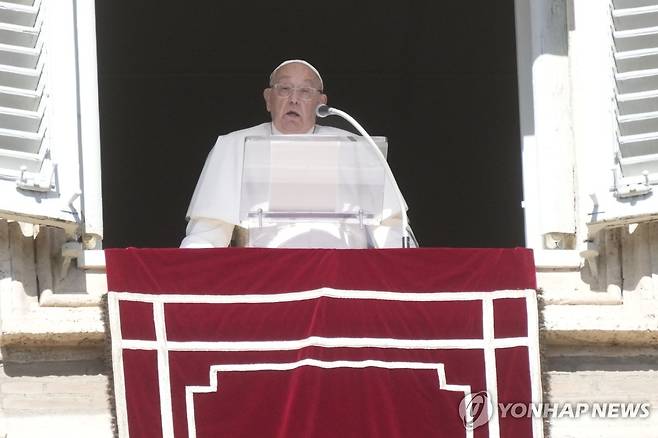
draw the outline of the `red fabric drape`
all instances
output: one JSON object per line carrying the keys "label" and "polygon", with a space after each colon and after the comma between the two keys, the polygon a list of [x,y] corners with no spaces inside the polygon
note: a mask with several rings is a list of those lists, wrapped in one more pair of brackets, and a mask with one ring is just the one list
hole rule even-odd
{"label": "red fabric drape", "polygon": [[252,248],[200,249],[106,249],[108,288],[113,291],[139,291],[143,293],[217,293],[221,294],[244,293],[274,293],[316,289],[322,287],[352,290],[410,291],[420,292],[487,291],[505,289],[532,289],[536,287],[533,253],[525,248],[503,249],[466,249],[438,248],[367,250],[260,249]]}
{"label": "red fabric drape", "polygon": [[[174,437],[188,437],[189,408],[185,388],[211,386],[213,367],[219,367],[216,390],[195,393],[192,404],[196,437],[273,437],[410,438],[467,436],[457,408],[465,393],[440,388],[439,375],[439,364],[448,385],[469,386],[472,393],[487,389],[487,370],[494,366],[499,395],[507,401],[529,401],[531,397],[531,353],[526,345],[494,349],[493,363],[488,363],[481,344],[486,336],[484,296],[493,291],[535,289],[534,259],[528,249],[281,250],[232,248],[209,250],[145,249],[106,250],[109,297],[118,301],[119,315],[111,315],[112,323],[121,325],[121,351],[126,410],[131,437],[164,437],[168,414],[162,414],[161,377],[164,366],[155,353],[159,330],[154,323],[158,304],[148,297],[171,297],[161,306],[167,353],[168,392]],[[536,327],[528,327],[527,296],[523,295],[493,299],[491,336],[495,339],[536,339]],[[533,437],[530,418],[499,418],[500,437]],[[327,287],[339,292],[291,299],[289,293],[304,293]],[[441,299],[419,300],[405,297],[445,292]],[[475,438],[491,437],[487,424],[472,431]],[[276,365],[309,361],[286,370],[276,369]],[[268,302],[244,302],[255,296],[273,298]],[[438,347],[437,342],[464,342],[460,345]],[[181,303],[173,294],[194,298]],[[230,298],[228,303],[211,299],[218,296]],[[474,292],[468,299],[455,292]],[[141,298],[123,292],[148,294]],[[385,297],[386,292],[402,292]]]}

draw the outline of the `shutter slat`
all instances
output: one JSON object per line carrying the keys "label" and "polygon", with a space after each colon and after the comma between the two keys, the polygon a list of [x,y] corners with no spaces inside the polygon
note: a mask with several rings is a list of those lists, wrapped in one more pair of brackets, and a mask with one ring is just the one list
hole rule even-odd
{"label": "shutter slat", "polygon": [[5,3],[11,3],[28,6],[32,6],[35,4],[35,0],[5,0]]}
{"label": "shutter slat", "polygon": [[648,112],[646,113],[637,113],[625,116],[619,116],[619,122],[620,132],[622,137],[630,135],[649,133],[658,133],[658,112]]}
{"label": "shutter slat", "polygon": [[[658,91],[653,95],[645,93],[640,97],[633,99],[619,99],[618,102],[619,114],[622,116],[658,111]],[[628,97],[632,95],[624,95]],[[1,100],[1,94],[0,96],[0,102]]]}
{"label": "shutter slat", "polygon": [[23,5],[18,3],[0,2],[0,22],[22,26],[26,26],[30,27],[35,25],[38,11],[38,4],[30,5]]}
{"label": "shutter slat", "polygon": [[634,175],[640,175],[646,171],[650,173],[658,173],[658,153],[655,154],[625,158],[621,159],[621,164],[624,169],[626,169]]}
{"label": "shutter slat", "polygon": [[32,48],[36,47],[40,31],[35,27],[18,26],[6,23],[0,23],[0,40],[5,44],[21,47],[25,47]]}
{"label": "shutter slat", "polygon": [[37,154],[33,154],[22,152],[6,150],[2,151],[2,159],[0,162],[1,175],[6,178],[15,179],[20,176],[21,170],[24,167],[27,172],[34,173],[39,173],[48,148],[42,147],[40,152]]}
{"label": "shutter slat", "polygon": [[641,13],[633,13],[628,15],[614,16],[613,20],[615,29],[619,31],[624,31],[642,29],[654,26],[658,20],[658,8],[645,9],[649,12]]}
{"label": "shutter slat", "polygon": [[620,8],[618,7],[612,11],[613,17],[617,18],[626,17],[643,16],[654,13],[658,13],[658,5],[652,3],[648,3],[648,4],[641,6]]}
{"label": "shutter slat", "polygon": [[36,111],[39,107],[42,97],[42,90],[37,90],[35,91],[15,88],[7,87],[0,87],[0,106],[8,108],[31,111]]}
{"label": "shutter slat", "polygon": [[12,129],[29,132],[37,133],[39,130],[43,116],[43,113],[32,111],[16,110],[16,109],[0,107],[0,128]]}
{"label": "shutter slat", "polygon": [[[35,133],[4,128],[0,128],[0,144],[2,144],[4,149],[12,151],[16,151],[36,154],[40,150],[43,140],[45,129],[43,129],[39,132]],[[4,152],[0,149],[0,155]]]}
{"label": "shutter slat", "polygon": [[618,72],[622,73],[639,70],[649,70],[658,69],[658,47],[654,48],[644,49],[617,53],[615,57]]}
{"label": "shutter slat", "polygon": [[658,90],[658,69],[653,70],[641,70],[623,73],[616,75],[618,92],[624,94],[642,92],[653,90]]}
{"label": "shutter slat", "polygon": [[28,69],[17,67],[13,67],[4,65],[0,65],[0,86],[30,90],[35,91],[38,87],[42,71],[42,68],[36,69]]}
{"label": "shutter slat", "polygon": [[648,6],[652,6],[656,4],[656,0],[613,0],[613,5],[616,10],[630,8],[639,8]]}
{"label": "shutter slat", "polygon": [[654,154],[658,149],[658,138],[652,138],[648,136],[643,136],[642,138],[632,139],[628,139],[623,143],[620,144],[620,149],[622,156],[627,158]]}
{"label": "shutter slat", "polygon": [[39,48],[25,48],[17,46],[2,44],[0,44],[0,64],[29,69],[36,69],[39,61],[41,49]]}
{"label": "shutter slat", "polygon": [[[613,30],[613,36],[616,41],[616,46],[619,47],[619,44],[625,42],[625,40],[631,40],[635,38],[648,37],[655,36],[658,31],[658,26],[651,26],[649,27],[626,30]],[[624,50],[630,50],[628,49],[621,49]]]}

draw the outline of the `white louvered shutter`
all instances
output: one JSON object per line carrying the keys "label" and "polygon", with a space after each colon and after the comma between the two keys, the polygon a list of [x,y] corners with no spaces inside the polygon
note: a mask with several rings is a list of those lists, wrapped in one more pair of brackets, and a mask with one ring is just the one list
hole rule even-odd
{"label": "white louvered shutter", "polygon": [[613,26],[615,70],[618,151],[616,159],[617,167],[615,171],[615,190],[618,198],[627,198],[647,196],[653,189],[653,185],[658,184],[658,0],[614,0],[611,9]]}
{"label": "white louvered shutter", "polygon": [[[580,74],[578,86],[588,89],[582,94],[580,120],[588,124],[587,136],[583,138],[585,148],[590,152],[580,164],[584,168],[591,165],[588,178],[592,210],[588,212],[590,232],[606,227],[637,223],[658,218],[658,0],[609,0],[609,11],[606,26],[595,26],[605,32],[591,31],[587,36],[591,51],[581,43],[579,54],[583,59],[579,61]],[[602,108],[611,95],[612,106]]]}
{"label": "white louvered shutter", "polygon": [[[80,231],[84,216],[80,199],[75,197],[83,190],[82,154],[84,130],[81,124],[81,114],[80,71],[79,38],[76,19],[76,7],[91,0],[14,0],[0,2],[0,217],[34,223],[43,223],[63,227],[73,234]],[[100,175],[99,168],[94,173]]]}
{"label": "white louvered shutter", "polygon": [[43,41],[41,34],[42,19],[39,14],[40,1],[23,1],[0,3],[0,175],[16,182],[18,187],[26,189],[46,192],[51,190],[53,166],[48,154],[49,150],[48,142],[45,135],[47,123],[44,118],[48,98],[44,98],[44,57],[42,57]]}

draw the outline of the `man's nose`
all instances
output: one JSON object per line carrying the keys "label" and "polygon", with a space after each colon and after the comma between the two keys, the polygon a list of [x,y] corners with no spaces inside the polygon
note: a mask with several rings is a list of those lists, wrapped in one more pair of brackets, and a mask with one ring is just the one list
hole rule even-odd
{"label": "man's nose", "polygon": [[299,103],[300,100],[298,96],[299,96],[300,91],[296,89],[293,89],[291,94],[289,98],[289,101],[293,103]]}

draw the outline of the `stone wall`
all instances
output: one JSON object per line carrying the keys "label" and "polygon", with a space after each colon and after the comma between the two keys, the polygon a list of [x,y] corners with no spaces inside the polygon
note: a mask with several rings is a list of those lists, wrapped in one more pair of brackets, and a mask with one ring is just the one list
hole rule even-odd
{"label": "stone wall", "polygon": [[4,423],[1,430],[10,438],[19,437],[91,437],[108,438],[112,437],[110,405],[107,393],[107,371],[102,349],[76,349],[50,348],[23,350],[11,348],[3,348],[0,366],[0,401]]}
{"label": "stone wall", "polygon": [[[47,227],[38,228],[0,221],[0,438],[5,434],[10,438],[45,436],[56,437],[112,437],[112,422],[107,394],[108,374],[104,356],[104,329],[97,298],[105,292],[104,272],[98,266],[89,268],[82,260],[71,259],[65,275],[61,269],[67,264],[61,248],[66,242],[58,230]],[[653,414],[647,419],[551,419],[549,432],[553,438],[614,437],[655,438],[658,425],[658,304],[656,297],[658,264],[658,224],[644,224],[633,230],[615,229],[604,237],[607,247],[596,263],[602,276],[594,277],[589,268],[539,269],[538,279],[545,300],[542,348],[545,354],[543,365],[548,385],[548,402],[580,401],[619,402],[650,402]]]}
{"label": "stone wall", "polygon": [[104,355],[104,332],[98,298],[106,290],[104,272],[80,269],[75,259],[66,260],[62,250],[67,238],[60,229],[0,220],[0,437],[21,438],[44,436],[55,437],[112,437],[110,409],[107,394],[108,371]]}

